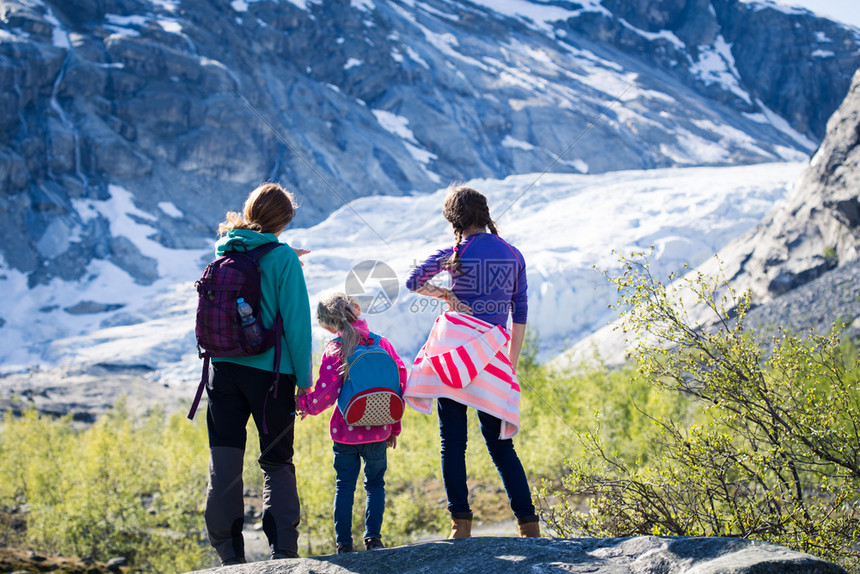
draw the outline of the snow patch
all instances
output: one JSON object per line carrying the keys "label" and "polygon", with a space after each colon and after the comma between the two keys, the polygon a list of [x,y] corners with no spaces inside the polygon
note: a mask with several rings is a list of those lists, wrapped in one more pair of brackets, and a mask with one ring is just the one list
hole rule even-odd
{"label": "snow patch", "polygon": [[735,94],[748,103],[752,103],[750,96],[741,86],[739,81],[740,75],[736,67],[730,44],[725,41],[724,37],[720,34],[716,38],[713,46],[699,45],[699,59],[689,68],[692,74],[699,77],[706,85],[717,83],[727,90]]}
{"label": "snow patch", "polygon": [[384,110],[372,110],[373,113],[380,125],[387,131],[405,140],[414,144],[418,144],[413,132],[408,127],[409,119]]}
{"label": "snow patch", "polygon": [[809,55],[814,58],[828,58],[835,57],[835,53],[831,51],[817,49]]}
{"label": "snow patch", "polygon": [[810,152],[819,146],[814,141],[796,130],[782,117],[768,108],[764,103],[756,98],[756,103],[769,123],[771,123],[775,128],[788,135],[805,149]]}
{"label": "snow patch", "polygon": [[770,0],[740,0],[741,3],[746,4],[754,11],[759,11],[767,9],[771,9],[780,12],[791,15],[808,14],[812,14],[809,10],[785,4],[778,1]]}
{"label": "snow patch", "polygon": [[184,213],[179,209],[171,202],[166,201],[164,202],[159,202],[158,206],[164,213],[173,218],[180,219],[184,217]]}
{"label": "snow patch", "polygon": [[501,143],[504,147],[520,149],[528,151],[533,150],[535,146],[527,142],[514,138],[507,134]]}
{"label": "snow patch", "polygon": [[68,32],[66,32],[59,21],[53,13],[52,9],[49,7],[44,17],[47,22],[52,25],[52,44],[56,47],[67,50],[71,48],[71,44]]}
{"label": "snow patch", "polygon": [[611,17],[610,12],[603,6],[599,0],[579,0],[575,3],[582,7],[574,10],[556,6],[524,0],[473,0],[474,4],[481,5],[493,11],[509,17],[516,18],[536,29],[553,34],[555,33],[552,23],[569,20],[578,16],[585,12],[597,12]]}
{"label": "snow patch", "polygon": [[459,14],[453,13],[444,12],[438,9],[423,2],[417,2],[414,6],[426,12],[450,21],[455,22],[459,22],[460,18]]}
{"label": "snow patch", "polygon": [[180,22],[176,20],[161,19],[157,21],[163,30],[169,33],[177,34],[177,35],[182,33],[182,26]]}
{"label": "snow patch", "polygon": [[676,46],[680,50],[685,50],[686,46],[674,33],[668,30],[662,30],[658,32],[649,32],[634,26],[622,18],[618,18],[618,21],[625,27],[631,30],[650,41],[664,40]]}
{"label": "snow patch", "polygon": [[119,27],[134,26],[141,27],[147,25],[149,21],[148,17],[140,15],[135,15],[125,16],[107,13],[109,14],[105,14],[105,18],[109,23]]}

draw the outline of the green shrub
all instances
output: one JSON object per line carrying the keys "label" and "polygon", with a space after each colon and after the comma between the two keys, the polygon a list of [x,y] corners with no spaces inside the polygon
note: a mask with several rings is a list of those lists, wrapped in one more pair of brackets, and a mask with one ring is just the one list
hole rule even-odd
{"label": "green shrub", "polygon": [[200,423],[189,424],[178,414],[167,417],[159,410],[134,423],[122,403],[85,430],[75,430],[69,417],[54,419],[29,410],[19,418],[6,416],[0,438],[0,483],[5,484],[0,504],[7,509],[23,504],[27,506],[27,543],[35,549],[102,560],[122,555],[141,569],[162,572],[183,572],[205,564],[206,549],[202,545],[201,501],[205,484],[206,454],[198,448],[205,429]]}
{"label": "green shrub", "polygon": [[[583,433],[581,439],[588,456],[573,464],[560,485],[546,483],[541,491],[543,515],[559,535],[616,536],[655,534],[744,537],[774,542],[837,562],[850,569],[858,567],[858,491],[860,484],[860,385],[853,354],[847,357],[836,333],[800,338],[784,332],[773,343],[771,356],[765,358],[753,334],[743,326],[750,298],[733,293],[722,281],[699,275],[680,279],[681,288],[664,286],[651,275],[646,261],[624,258],[624,273],[613,279],[621,295],[625,331],[633,337],[638,376],[660,394],[685,397],[694,410],[669,416],[649,410],[642,402],[643,418],[635,426],[644,438],[641,458],[634,460],[608,448],[602,435]],[[711,328],[700,328],[687,317],[689,293],[711,312],[714,322]]]}

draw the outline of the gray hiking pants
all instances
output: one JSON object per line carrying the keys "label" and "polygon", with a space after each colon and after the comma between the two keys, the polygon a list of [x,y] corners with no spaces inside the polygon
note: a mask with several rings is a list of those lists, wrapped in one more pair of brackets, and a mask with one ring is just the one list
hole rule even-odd
{"label": "gray hiking pants", "polygon": [[[300,510],[293,456],[293,432],[295,404],[295,377],[282,374],[277,399],[270,391],[273,373],[228,362],[212,363],[207,389],[208,397],[207,423],[210,451],[209,478],[204,515],[210,542],[222,561],[244,557],[244,542],[243,538],[244,510],[242,471],[248,418],[252,416],[259,432],[261,455],[258,461],[264,475],[263,502],[263,529],[272,550],[297,553]],[[268,434],[262,431],[264,413]]]}

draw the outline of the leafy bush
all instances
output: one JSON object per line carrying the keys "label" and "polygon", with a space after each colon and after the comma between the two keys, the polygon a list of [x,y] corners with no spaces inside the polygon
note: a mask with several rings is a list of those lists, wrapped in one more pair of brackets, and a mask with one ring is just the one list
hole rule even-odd
{"label": "leafy bush", "polygon": [[163,572],[187,571],[205,563],[206,549],[202,546],[201,511],[202,492],[205,486],[206,451],[199,448],[205,432],[202,424],[189,425],[177,414],[167,418],[161,410],[133,423],[124,405],[120,405],[83,431],[75,430],[70,417],[56,419],[40,415],[31,409],[18,418],[6,417],[0,437],[0,481],[5,487],[0,494],[0,502],[6,510],[25,503],[27,510],[27,542],[36,549],[103,560],[122,555],[141,569]]}
{"label": "leafy bush", "polygon": [[[623,258],[624,272],[613,279],[620,293],[624,330],[633,336],[638,385],[644,381],[660,394],[685,398],[694,409],[670,416],[652,411],[646,403],[640,402],[641,457],[635,459],[613,450],[599,433],[582,433],[581,440],[587,456],[570,466],[560,485],[545,483],[541,491],[543,515],[559,535],[616,536],[651,534],[743,537],[769,541],[814,554],[856,570],[860,557],[856,544],[860,523],[857,504],[860,487],[860,385],[853,352],[847,353],[837,335],[798,337],[784,332],[772,344],[771,356],[765,357],[752,332],[743,325],[750,297],[734,293],[721,279],[689,275],[668,288],[655,279],[643,259]],[[711,327],[701,328],[688,317],[690,295],[712,315]]]}

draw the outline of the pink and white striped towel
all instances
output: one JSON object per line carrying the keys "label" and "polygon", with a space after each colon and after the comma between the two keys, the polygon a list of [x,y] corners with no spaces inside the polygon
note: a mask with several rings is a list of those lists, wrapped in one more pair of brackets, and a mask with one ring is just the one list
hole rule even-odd
{"label": "pink and white striped towel", "polygon": [[493,325],[469,315],[449,311],[437,318],[427,340],[413,363],[404,391],[404,398],[411,407],[426,414],[432,412],[432,398],[446,397],[502,419],[500,439],[509,439],[517,433],[519,425],[520,386],[508,356],[509,331],[501,325]]}

